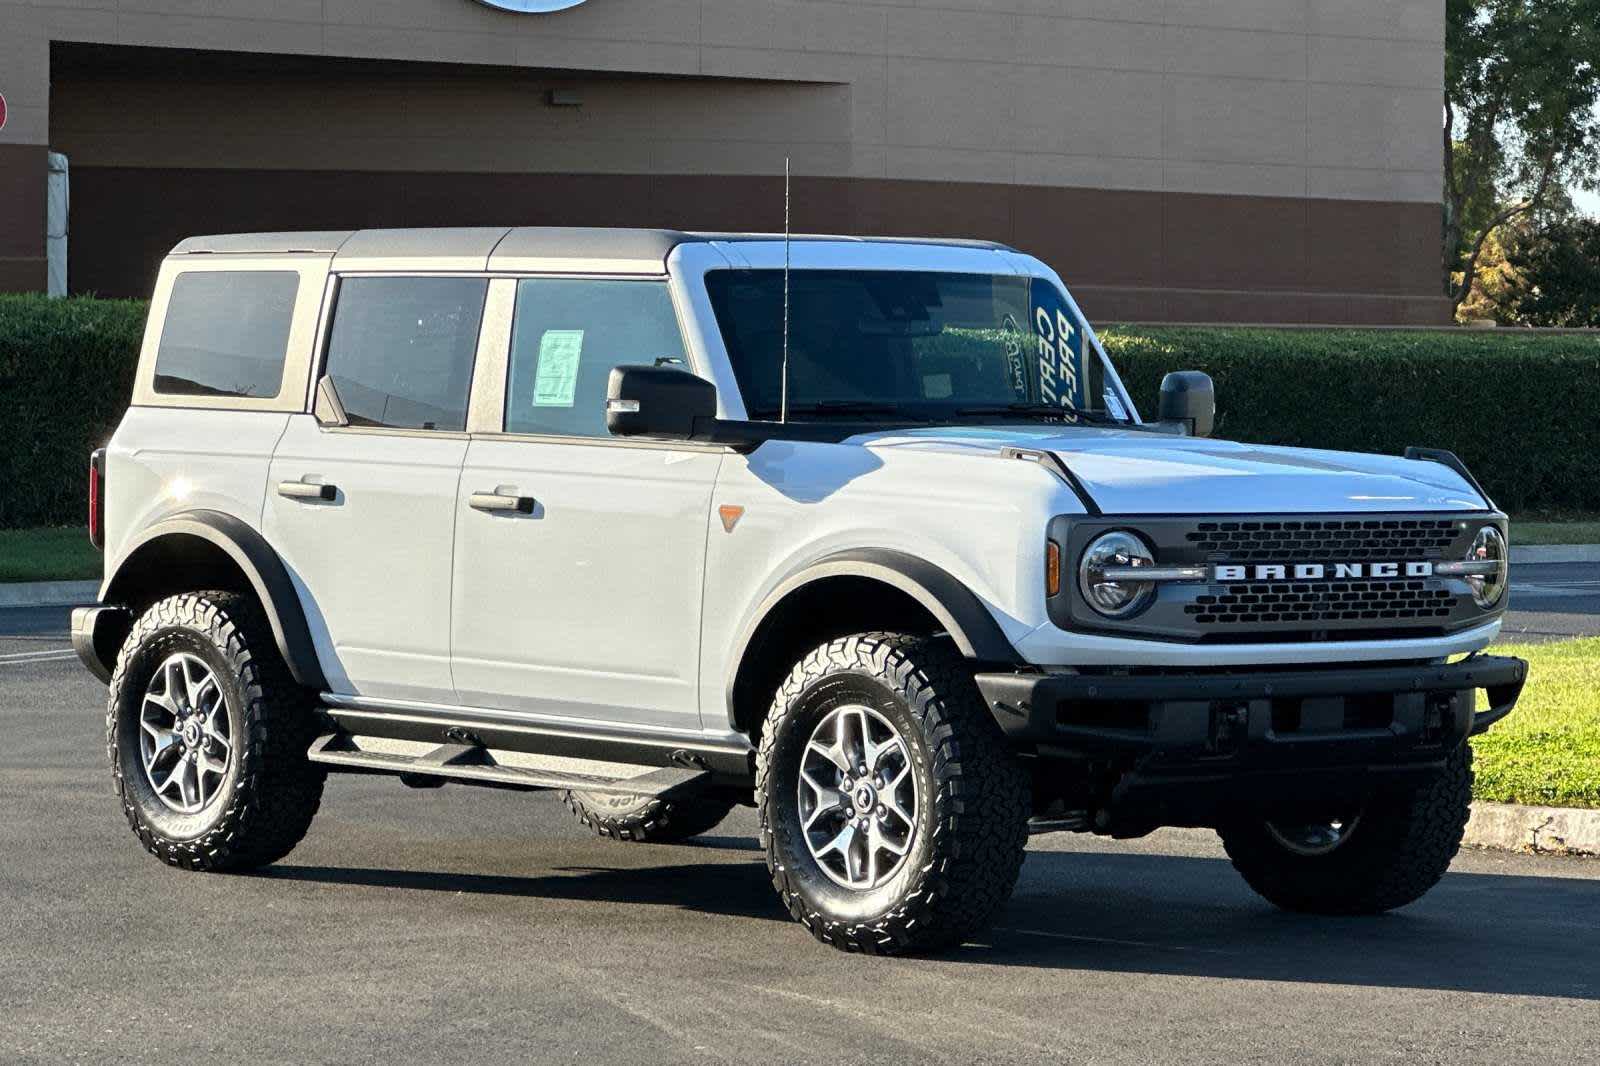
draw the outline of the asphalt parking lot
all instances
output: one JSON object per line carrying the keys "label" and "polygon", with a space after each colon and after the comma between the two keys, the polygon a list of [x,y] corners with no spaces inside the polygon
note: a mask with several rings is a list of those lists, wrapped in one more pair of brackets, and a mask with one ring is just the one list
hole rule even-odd
{"label": "asphalt parking lot", "polygon": [[[1166,832],[1128,844],[1067,835],[1035,839],[1016,896],[984,939],[931,959],[887,960],[843,956],[816,944],[778,908],[754,843],[754,819],[743,809],[697,847],[630,846],[587,838],[553,797],[460,788],[416,793],[384,779],[333,777],[310,837],[285,861],[256,876],[202,876],[167,869],[145,855],[125,827],[104,767],[102,690],[66,652],[62,610],[0,612],[0,1062],[555,1062],[1401,1062],[1600,1062],[1600,861],[1466,852],[1435,892],[1408,909],[1378,919],[1308,919],[1275,912],[1244,888],[1207,832]],[[1517,582],[1560,586],[1550,593],[1519,589],[1509,629],[1537,637],[1600,631],[1600,566],[1548,575],[1518,568]]]}

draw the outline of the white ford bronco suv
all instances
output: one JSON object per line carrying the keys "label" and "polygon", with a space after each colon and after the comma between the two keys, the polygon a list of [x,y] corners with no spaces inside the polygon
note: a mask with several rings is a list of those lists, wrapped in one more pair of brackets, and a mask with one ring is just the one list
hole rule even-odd
{"label": "white ford bronco suv", "polygon": [[872,953],[931,949],[977,932],[1013,890],[1030,832],[1081,831],[1130,838],[1163,826],[1214,827],[1247,883],[1279,907],[1326,914],[1374,913],[1415,901],[1441,877],[1462,839],[1471,781],[1469,737],[1511,711],[1526,677],[1522,661],[1479,654],[1498,634],[1508,588],[1506,520],[1450,452],[1415,449],[1402,458],[1211,441],[1213,386],[1203,373],[1169,374],[1154,421],[1143,419],[1079,309],[1049,266],[1004,246],[976,242],[536,228],[244,234],[183,241],[161,266],[130,409],[91,467],[91,535],[108,559],[98,605],[73,614],[74,647],[109,688],[108,751],[125,814],[144,847],[167,864],[230,871],[281,859],[308,830],[329,772],[387,773],[418,789],[452,783],[560,791],[585,826],[624,841],[677,841],[708,831],[737,804],[752,804],[781,903],[824,943]]}

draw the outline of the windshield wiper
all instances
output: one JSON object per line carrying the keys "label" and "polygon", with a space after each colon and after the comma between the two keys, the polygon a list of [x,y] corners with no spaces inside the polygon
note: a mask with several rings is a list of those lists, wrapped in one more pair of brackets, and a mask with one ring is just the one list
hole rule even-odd
{"label": "windshield wiper", "polygon": [[954,413],[959,416],[974,415],[1015,415],[1052,418],[1064,420],[1075,419],[1103,424],[1124,425],[1124,420],[1118,419],[1103,411],[1082,409],[1070,406],[1038,402],[1019,402],[1007,404],[994,404],[958,408]]}
{"label": "windshield wiper", "polygon": [[[787,412],[792,415],[890,415],[910,421],[926,421],[908,414],[895,404],[878,401],[858,400],[823,400],[799,404],[790,404]],[[770,408],[758,411],[752,417],[763,419],[780,417],[780,409]]]}

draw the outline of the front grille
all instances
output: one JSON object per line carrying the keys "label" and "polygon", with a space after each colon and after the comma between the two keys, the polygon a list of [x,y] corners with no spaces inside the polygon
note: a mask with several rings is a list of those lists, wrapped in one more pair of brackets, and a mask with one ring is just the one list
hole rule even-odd
{"label": "front grille", "polygon": [[1225,585],[1223,593],[1201,595],[1183,609],[1198,625],[1245,625],[1275,623],[1358,623],[1403,620],[1448,619],[1453,610],[1454,596],[1437,582],[1418,580],[1401,580],[1380,582],[1345,581],[1281,584],[1237,583]]}
{"label": "front grille", "polygon": [[[1110,530],[1134,530],[1149,544],[1157,565],[1205,568],[1209,581],[1163,583],[1144,609],[1124,619],[1106,619],[1087,604],[1078,581],[1063,582],[1062,592],[1049,600],[1052,621],[1063,629],[1199,643],[1372,640],[1434,636],[1485,623],[1498,613],[1477,608],[1465,579],[1449,576],[1406,576],[1403,563],[1464,559],[1480,526],[1502,520],[1496,513],[1445,513],[1060,517],[1053,521],[1050,534],[1076,568],[1090,542]],[[1400,563],[1393,578],[1337,571],[1337,565],[1381,563]],[[1246,566],[1252,569],[1236,580],[1215,580],[1217,566]],[[1321,564],[1323,575],[1295,577],[1296,565]],[[1283,578],[1262,580],[1256,566],[1282,567]]]}
{"label": "front grille", "polygon": [[1458,524],[1450,519],[1416,518],[1258,521],[1215,521],[1198,523],[1185,537],[1195,551],[1237,562],[1256,561],[1283,563],[1331,560],[1350,561],[1441,558],[1459,534]]}

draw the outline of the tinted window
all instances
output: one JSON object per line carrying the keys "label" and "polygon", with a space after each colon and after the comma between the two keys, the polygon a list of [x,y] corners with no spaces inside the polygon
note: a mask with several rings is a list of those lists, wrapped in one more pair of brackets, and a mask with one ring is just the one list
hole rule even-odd
{"label": "tinted window", "polygon": [[340,282],[325,372],[332,378],[352,425],[464,431],[474,358],[488,281],[480,278],[348,278]]}
{"label": "tinted window", "polygon": [[281,390],[288,341],[300,277],[293,271],[189,271],[177,275],[172,288],[157,355],[153,386],[156,392],[169,395],[186,395],[275,398]]}
{"label": "tinted window", "polygon": [[519,282],[514,320],[505,423],[508,432],[607,437],[604,416],[609,371],[618,364],[687,365],[682,339],[666,285],[660,282],[530,279]]}

